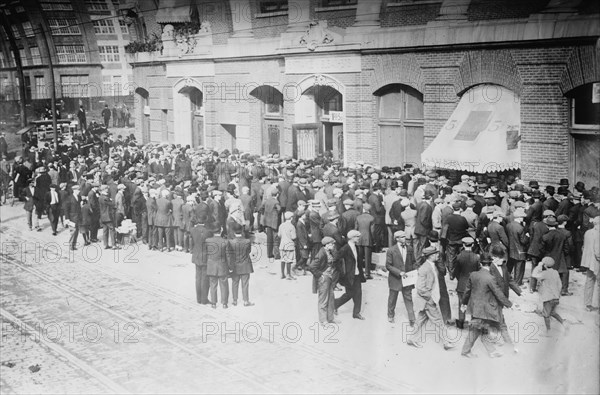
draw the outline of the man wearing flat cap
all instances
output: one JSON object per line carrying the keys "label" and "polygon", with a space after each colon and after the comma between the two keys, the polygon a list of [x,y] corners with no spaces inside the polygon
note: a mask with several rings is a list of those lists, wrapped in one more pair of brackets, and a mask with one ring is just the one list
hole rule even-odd
{"label": "man wearing flat cap", "polygon": [[446,337],[446,332],[444,329],[444,323],[438,305],[440,299],[439,284],[444,279],[438,279],[436,265],[439,255],[439,251],[436,247],[430,246],[423,249],[421,256],[422,263],[418,270],[418,277],[416,287],[416,296],[414,300],[414,305],[415,309],[418,313],[414,327],[414,331],[410,334],[407,340],[408,345],[418,348],[422,348],[421,339],[421,329],[429,319],[435,325],[436,335],[436,339],[442,339],[445,351],[455,347]]}
{"label": "man wearing flat cap", "polygon": [[313,275],[313,292],[318,294],[318,314],[320,324],[325,325],[329,323],[340,323],[334,320],[335,303],[334,288],[339,278],[339,262],[335,246],[335,240],[330,237],[324,237],[321,241],[322,247],[315,258],[309,263],[309,269]]}
{"label": "man wearing flat cap", "polygon": [[388,301],[388,320],[391,324],[395,322],[395,309],[399,293],[402,292],[403,298],[409,321],[410,326],[414,326],[415,318],[412,296],[413,285],[403,286],[402,279],[406,277],[406,273],[413,270],[415,266],[412,244],[406,242],[406,235],[404,231],[400,230],[395,232],[393,236],[396,243],[386,251],[386,268],[388,271],[388,286],[389,290]]}
{"label": "man wearing flat cap", "polygon": [[371,207],[367,202],[363,206],[363,213],[357,216],[355,229],[359,231],[361,235],[357,244],[358,245],[359,263],[364,269],[366,279],[372,279],[370,272],[371,270],[372,247],[373,243],[372,231],[374,226],[374,218],[370,213]]}
{"label": "man wearing flat cap", "polygon": [[553,258],[555,265],[554,269],[557,270],[562,282],[561,295],[566,296],[573,295],[568,291],[569,279],[570,254],[573,248],[573,241],[569,232],[564,227],[566,221],[563,222],[562,229],[558,229],[559,223],[556,218],[552,216],[547,216],[544,221],[548,228],[548,232],[542,236],[540,254],[543,257],[549,256]]}
{"label": "man wearing flat cap", "polygon": [[353,311],[352,315],[354,319],[364,320],[364,317],[360,314],[362,299],[362,292],[361,283],[367,281],[364,277],[363,271],[361,266],[357,264],[358,260],[357,243],[360,237],[360,233],[356,230],[350,230],[347,234],[347,238],[348,242],[338,251],[338,257],[340,260],[340,269],[341,271],[339,281],[345,288],[345,293],[339,298],[335,300],[335,308],[336,310],[352,298],[353,302]]}

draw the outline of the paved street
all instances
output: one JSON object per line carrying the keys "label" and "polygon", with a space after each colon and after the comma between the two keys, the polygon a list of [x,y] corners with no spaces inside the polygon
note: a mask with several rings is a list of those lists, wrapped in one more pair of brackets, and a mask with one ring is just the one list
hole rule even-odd
{"label": "paved street", "polygon": [[[559,313],[570,322],[566,332],[555,323],[550,337],[543,337],[543,318],[534,313],[537,295],[527,294],[520,298],[510,294],[517,307],[506,312],[507,322],[520,351],[514,355],[508,346],[501,347],[505,355],[497,360],[488,358],[479,342],[474,349],[481,357],[475,360],[461,358],[459,350],[445,351],[430,332],[422,350],[405,345],[406,313],[402,301],[398,302],[396,324],[386,322],[387,280],[382,274],[363,285],[363,321],[352,319],[351,302],[339,309],[340,325],[324,329],[317,325],[316,295],[311,294],[311,276],[300,276],[297,281],[280,280],[277,268],[269,268],[259,234],[253,253],[256,273],[251,277],[250,298],[256,305],[212,309],[195,303],[194,270],[190,255],[179,252],[166,253],[150,252],[142,243],[117,251],[101,249],[98,244],[72,252],[67,250],[68,229],[52,237],[47,219],[43,219],[43,232],[29,232],[20,202],[13,207],[0,207],[2,247],[0,309],[2,320],[0,381],[2,393],[117,393],[121,392],[144,393],[261,393],[266,392],[305,393],[426,393],[430,392],[481,393],[585,393],[597,393],[598,359],[599,315],[582,310],[583,275],[572,272],[570,288],[575,295],[561,298]],[[457,339],[457,348],[461,348],[465,335],[452,327],[447,335]],[[471,380],[485,371],[494,371],[489,380]],[[453,312],[457,312],[455,293],[451,293]]]}

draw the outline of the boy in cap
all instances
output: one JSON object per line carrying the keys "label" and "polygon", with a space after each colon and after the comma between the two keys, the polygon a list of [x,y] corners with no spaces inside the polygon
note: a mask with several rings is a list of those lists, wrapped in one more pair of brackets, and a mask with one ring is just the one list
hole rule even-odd
{"label": "boy in cap", "polygon": [[293,216],[293,212],[287,211],[284,214],[284,222],[279,226],[278,233],[280,241],[279,249],[281,257],[281,279],[286,279],[285,271],[287,266],[287,280],[293,280],[297,279],[291,274],[291,266],[295,259],[295,250],[296,230],[292,222]]}
{"label": "boy in cap", "polygon": [[565,323],[561,316],[556,311],[556,307],[558,306],[561,293],[562,283],[559,274],[553,267],[555,263],[554,259],[550,257],[544,257],[534,269],[531,275],[538,279],[539,285],[539,293],[540,299],[543,304],[542,314],[544,318],[546,329],[546,336],[548,336],[551,328],[550,322],[550,318],[553,317],[565,327]]}

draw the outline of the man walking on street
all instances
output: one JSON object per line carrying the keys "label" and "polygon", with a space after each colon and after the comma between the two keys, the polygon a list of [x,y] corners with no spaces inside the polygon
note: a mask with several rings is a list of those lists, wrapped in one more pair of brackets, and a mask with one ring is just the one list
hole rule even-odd
{"label": "man walking on street", "polygon": [[412,245],[406,243],[406,236],[404,231],[400,230],[395,232],[393,236],[396,244],[387,250],[386,255],[386,268],[388,271],[388,285],[389,289],[388,304],[388,320],[391,324],[395,322],[395,309],[399,293],[401,292],[407,312],[410,326],[414,326],[415,322],[415,316],[413,307],[412,292],[414,285],[403,286],[402,279],[406,277],[406,273],[414,269],[414,254],[412,250]]}
{"label": "man walking on street", "polygon": [[[477,355],[471,352],[473,346],[476,340],[487,330],[491,328],[497,328],[501,320],[498,305],[500,304],[506,307],[511,307],[512,303],[508,300],[496,282],[493,276],[490,272],[490,266],[492,262],[492,258],[489,254],[485,253],[481,256],[480,262],[482,267],[479,271],[471,273],[460,307],[463,312],[470,311],[472,318],[469,328],[469,332],[462,349],[461,355],[470,358],[477,357]],[[487,337],[482,337],[482,342],[491,358],[500,357],[504,354],[495,350],[495,347]]]}
{"label": "man walking on street", "polygon": [[419,311],[417,319],[414,326],[414,330],[409,336],[407,340],[408,345],[418,348],[422,348],[422,344],[418,341],[421,334],[421,329],[429,319],[435,325],[436,337],[443,339],[443,345],[445,350],[449,350],[455,346],[446,339],[445,326],[438,306],[440,295],[438,282],[439,282],[436,266],[436,262],[439,256],[439,249],[430,246],[423,249],[421,260],[424,261],[418,269],[418,278],[416,288],[417,292],[415,300],[415,308]]}
{"label": "man walking on street", "polygon": [[353,318],[363,320],[365,318],[360,314],[362,299],[362,289],[361,284],[367,280],[364,277],[362,266],[358,265],[358,254],[356,244],[360,237],[360,233],[356,230],[352,230],[347,233],[348,242],[338,251],[338,258],[341,260],[340,265],[342,273],[340,275],[340,284],[345,286],[346,292],[339,298],[335,300],[335,308],[336,310],[352,298],[353,301]]}

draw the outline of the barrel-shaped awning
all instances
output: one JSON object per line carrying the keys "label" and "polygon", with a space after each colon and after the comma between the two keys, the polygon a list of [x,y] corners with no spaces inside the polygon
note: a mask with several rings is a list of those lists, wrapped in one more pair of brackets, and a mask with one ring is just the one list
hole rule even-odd
{"label": "barrel-shaped awning", "polygon": [[191,6],[192,0],[161,0],[156,15],[156,22],[161,24],[180,23],[191,22]]}
{"label": "barrel-shaped awning", "polygon": [[433,141],[421,155],[422,163],[430,167],[482,173],[502,171],[512,169],[519,169],[521,165],[520,132],[520,100],[512,91],[497,85],[478,85],[463,94],[458,105]]}

